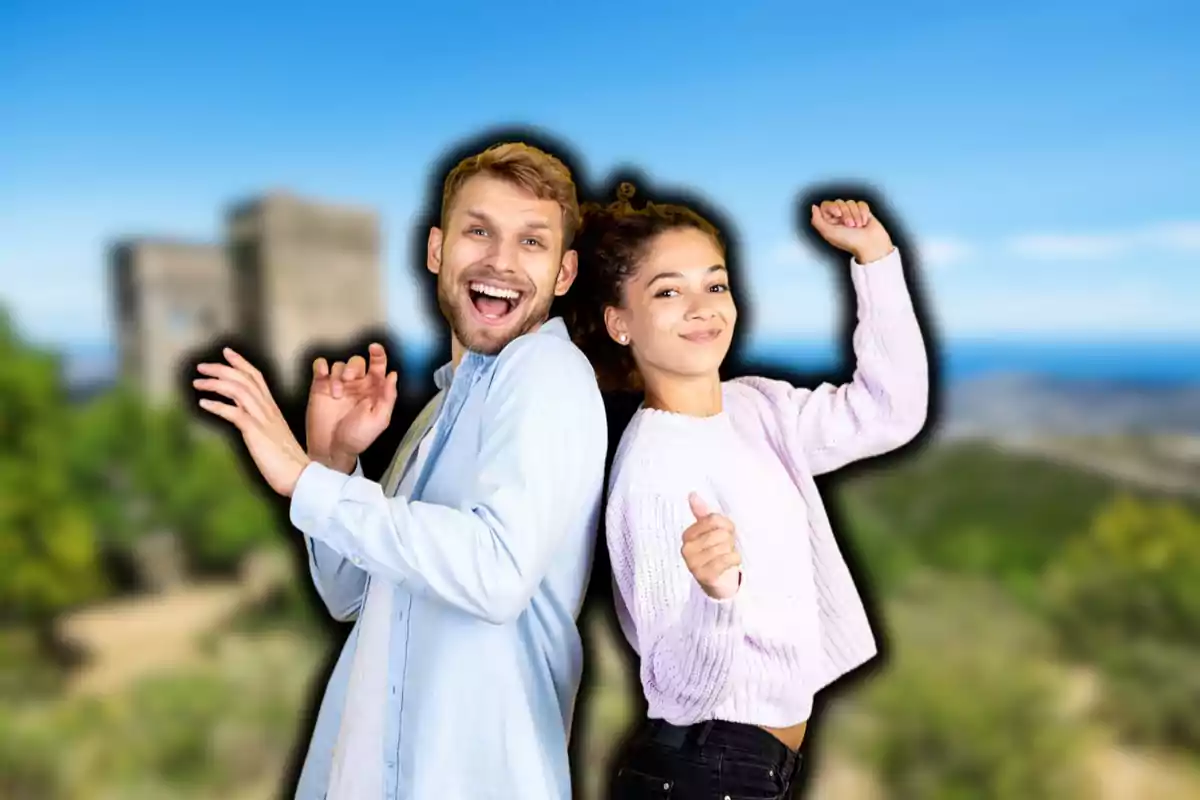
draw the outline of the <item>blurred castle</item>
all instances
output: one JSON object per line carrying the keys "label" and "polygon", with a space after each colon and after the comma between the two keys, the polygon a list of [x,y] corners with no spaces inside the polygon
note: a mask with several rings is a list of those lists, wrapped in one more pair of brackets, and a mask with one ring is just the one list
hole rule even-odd
{"label": "blurred castle", "polygon": [[272,193],[231,207],[226,216],[226,242],[210,244],[148,238],[128,238],[115,243],[110,254],[116,312],[120,373],[155,403],[175,398],[183,359],[197,349],[233,333],[263,353],[289,393],[311,373],[297,361],[305,349],[320,341],[336,347],[386,322],[384,289],[380,261],[381,236],[378,215],[373,211],[318,203],[285,193]]}

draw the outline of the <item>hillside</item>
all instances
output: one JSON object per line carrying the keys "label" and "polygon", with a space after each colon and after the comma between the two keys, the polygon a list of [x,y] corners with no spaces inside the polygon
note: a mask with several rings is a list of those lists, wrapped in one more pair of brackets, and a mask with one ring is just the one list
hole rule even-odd
{"label": "hillside", "polygon": [[1167,381],[1134,381],[1065,379],[1016,373],[996,374],[950,384],[941,428],[945,436],[978,435],[1109,435],[1119,432],[1142,434],[1155,433],[1200,434],[1200,378],[1198,374],[1191,384]]}
{"label": "hillside", "polygon": [[[867,561],[863,566],[886,579],[906,565],[986,575],[1016,588],[1032,579],[1056,557],[1067,540],[1086,531],[1100,506],[1122,493],[1151,497],[1174,496],[1170,488],[1148,480],[1138,482],[1036,453],[1019,452],[986,440],[941,441],[904,462],[854,477],[842,484],[832,500],[849,530],[843,533]],[[1200,513],[1200,496],[1180,495],[1194,512]],[[1079,449],[1077,458],[1087,462],[1086,450]]]}

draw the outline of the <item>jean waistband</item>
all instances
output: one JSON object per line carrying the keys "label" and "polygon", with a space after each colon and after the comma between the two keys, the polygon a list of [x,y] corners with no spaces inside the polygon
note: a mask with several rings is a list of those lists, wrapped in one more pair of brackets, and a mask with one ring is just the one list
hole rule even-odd
{"label": "jean waistband", "polygon": [[662,719],[650,719],[645,730],[649,738],[658,744],[682,751],[698,751],[706,747],[730,748],[759,754],[770,762],[786,779],[791,780],[798,773],[802,758],[801,753],[790,749],[770,733],[757,726],[720,720],[711,720],[684,726],[674,725]]}

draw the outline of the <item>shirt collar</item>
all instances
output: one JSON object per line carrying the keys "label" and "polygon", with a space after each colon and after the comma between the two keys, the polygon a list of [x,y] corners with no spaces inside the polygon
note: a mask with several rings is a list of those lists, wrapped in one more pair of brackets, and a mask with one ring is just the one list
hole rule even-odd
{"label": "shirt collar", "polygon": [[[538,332],[548,334],[563,339],[569,339],[569,335],[562,317],[554,317],[549,319],[539,327]],[[452,361],[444,364],[435,371],[433,376],[435,385],[439,390],[445,390],[450,386],[455,372],[455,367]],[[464,361],[468,359],[477,359],[484,363],[496,356],[487,356],[469,351],[464,356]]]}

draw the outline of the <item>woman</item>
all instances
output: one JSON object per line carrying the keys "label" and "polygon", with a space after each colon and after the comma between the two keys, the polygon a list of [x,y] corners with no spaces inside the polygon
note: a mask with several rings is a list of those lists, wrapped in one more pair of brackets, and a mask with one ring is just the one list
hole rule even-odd
{"label": "woman", "polygon": [[581,285],[572,289],[578,305],[567,313],[578,344],[588,353],[605,388],[641,388],[645,397],[622,436],[613,460],[605,527],[620,625],[639,658],[649,718],[618,759],[612,796],[622,798],[773,798],[786,796],[799,767],[799,751],[816,692],[876,655],[876,647],[864,609],[832,533],[813,476],[892,450],[913,439],[925,424],[928,392],[927,358],[899,257],[888,234],[864,202],[832,200],[811,208],[811,223],[824,239],[853,257],[848,264],[858,300],[858,323],[854,338],[857,369],[852,383],[808,390],[758,376],[722,381],[719,374],[738,317],[721,237],[713,225],[686,207],[650,204],[636,211],[629,202],[633,188],[623,183],[617,203],[588,210],[578,243]]}

